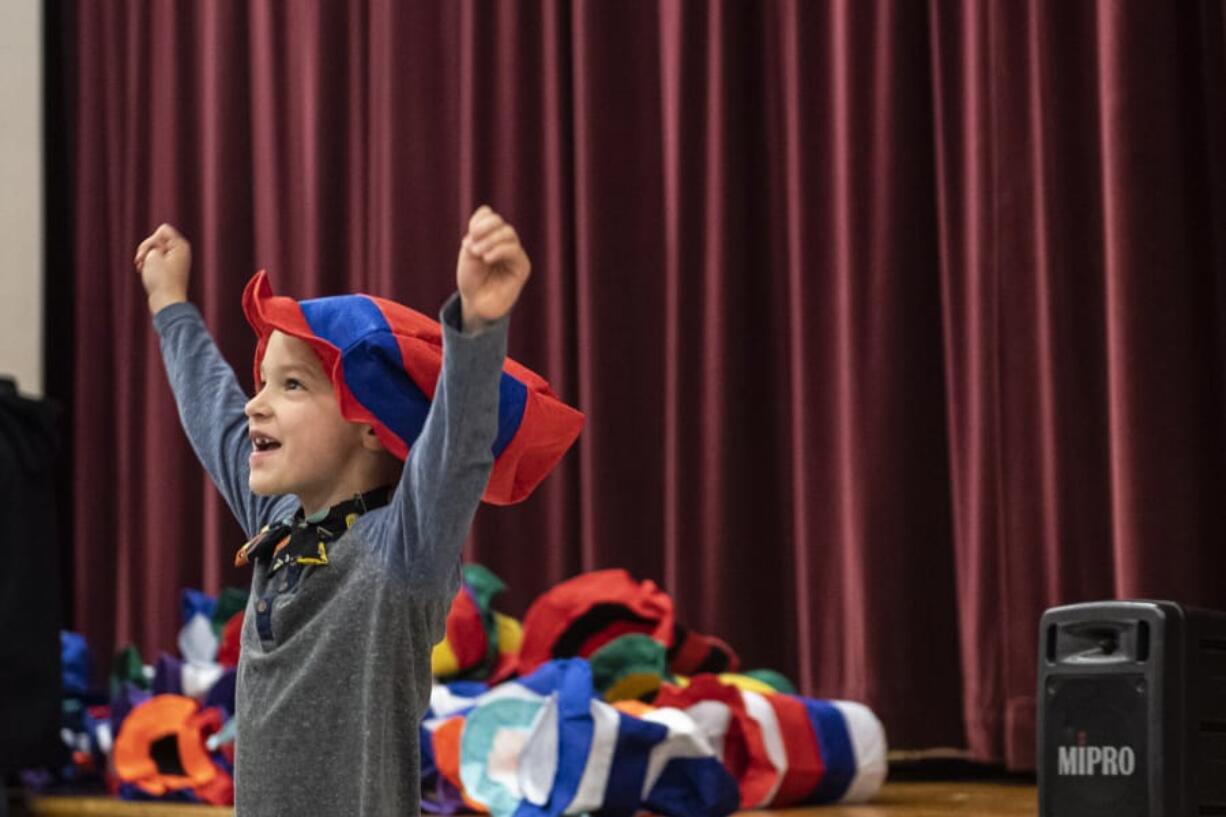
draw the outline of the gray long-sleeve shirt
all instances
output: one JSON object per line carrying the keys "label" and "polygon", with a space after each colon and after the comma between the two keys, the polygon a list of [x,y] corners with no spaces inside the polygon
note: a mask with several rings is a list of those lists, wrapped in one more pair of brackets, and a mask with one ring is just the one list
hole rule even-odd
{"label": "gray long-sleeve shirt", "polygon": [[[266,561],[255,565],[243,632],[237,691],[236,812],[239,817],[274,815],[417,815],[420,793],[419,722],[430,700],[430,649],[443,637],[447,611],[459,584],[459,555],[493,465],[491,449],[497,433],[498,385],[506,347],[506,318],[477,335],[462,334],[458,298],[453,297],[440,312],[444,341],[443,368],[429,413],[389,505],[365,513],[328,549],[328,565],[306,566],[292,583],[279,572],[268,578]],[[244,409],[247,398],[214,343],[196,307],[180,303],[160,310],[153,320],[184,428],[196,453],[249,537],[298,508],[295,497],[257,497],[248,488],[250,443]],[[271,632],[262,637],[255,620],[260,602]]]}

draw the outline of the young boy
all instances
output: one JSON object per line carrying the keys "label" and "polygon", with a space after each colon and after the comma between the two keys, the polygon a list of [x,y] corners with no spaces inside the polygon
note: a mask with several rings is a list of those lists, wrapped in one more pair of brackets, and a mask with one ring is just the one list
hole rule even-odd
{"label": "young boy", "polygon": [[[459,554],[492,469],[499,431],[499,401],[509,313],[530,274],[530,262],[513,228],[487,206],[474,212],[463,239],[456,271],[457,293],[442,307],[443,363],[432,400],[404,466],[388,447],[399,439],[386,412],[369,414],[371,422],[353,422],[365,409],[349,399],[348,368],[322,366],[328,346],[278,329],[262,337],[257,393],[248,401],[187,296],[191,249],[176,229],[164,224],[138,247],[135,256],[184,428],[202,463],[251,538],[238,557],[253,564],[252,591],[243,627],[237,691],[236,810],[237,815],[406,815],[419,813],[419,722],[430,698],[430,648],[443,637],[446,615],[459,583]],[[268,314],[271,293],[260,274],[244,296],[249,319]],[[349,331],[357,319],[344,299],[320,299],[340,311],[333,324]]]}

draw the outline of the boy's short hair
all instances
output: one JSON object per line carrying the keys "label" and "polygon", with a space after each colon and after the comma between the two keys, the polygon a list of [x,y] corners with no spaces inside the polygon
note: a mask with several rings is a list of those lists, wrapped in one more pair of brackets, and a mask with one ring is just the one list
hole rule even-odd
{"label": "boy's short hair", "polygon": [[[442,366],[442,329],[439,323],[414,310],[392,301],[360,293],[299,301],[274,294],[265,270],[254,274],[243,292],[243,310],[258,339],[253,363],[254,383],[261,384],[260,365],[273,330],[305,341],[315,353],[334,388],[341,415],[348,421],[371,425],[384,447],[398,459],[405,460],[425,421]],[[492,449],[496,461],[483,499],[493,504],[510,504],[526,499],[579,435],[585,415],[560,401],[543,378],[507,357],[500,384],[498,434]]]}

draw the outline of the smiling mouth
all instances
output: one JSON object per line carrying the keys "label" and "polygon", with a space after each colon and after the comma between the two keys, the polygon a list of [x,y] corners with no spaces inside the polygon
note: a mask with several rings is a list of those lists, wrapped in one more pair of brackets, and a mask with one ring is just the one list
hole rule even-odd
{"label": "smiling mouth", "polygon": [[251,433],[251,439],[255,453],[264,453],[273,451],[281,447],[281,443],[274,438],[264,434],[258,433]]}

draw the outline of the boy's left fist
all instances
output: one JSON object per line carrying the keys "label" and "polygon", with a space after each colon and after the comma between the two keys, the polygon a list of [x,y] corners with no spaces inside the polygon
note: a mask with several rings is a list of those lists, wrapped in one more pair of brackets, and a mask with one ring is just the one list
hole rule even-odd
{"label": "boy's left fist", "polygon": [[500,319],[511,310],[530,274],[531,264],[514,228],[489,207],[483,205],[474,212],[469,221],[467,233],[462,240],[457,267],[457,286],[460,296],[465,331],[472,332]]}

